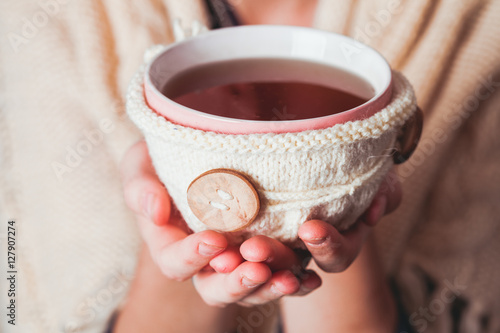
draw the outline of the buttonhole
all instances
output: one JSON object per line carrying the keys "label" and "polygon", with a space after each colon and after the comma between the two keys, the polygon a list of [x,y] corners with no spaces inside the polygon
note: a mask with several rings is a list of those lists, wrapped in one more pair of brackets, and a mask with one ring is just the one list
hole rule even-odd
{"label": "buttonhole", "polygon": [[229,207],[224,204],[216,202],[210,201],[209,200],[209,204],[213,207],[220,210],[227,210],[225,211],[229,210]]}
{"label": "buttonhole", "polygon": [[224,200],[230,200],[234,199],[234,198],[231,193],[229,193],[220,189],[217,189],[216,191],[220,198]]}

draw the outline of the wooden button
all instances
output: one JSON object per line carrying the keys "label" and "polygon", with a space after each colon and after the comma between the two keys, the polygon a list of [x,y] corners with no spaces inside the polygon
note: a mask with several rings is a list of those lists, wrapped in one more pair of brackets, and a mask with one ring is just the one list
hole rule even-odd
{"label": "wooden button", "polygon": [[395,152],[393,158],[395,164],[399,164],[403,163],[409,159],[415,150],[417,146],[420,139],[423,127],[423,113],[420,108],[417,107],[417,109],[413,116],[409,118],[402,128],[402,133],[397,139],[397,147]]}
{"label": "wooden button", "polygon": [[228,169],[214,169],[204,173],[196,178],[189,186],[187,192],[187,201],[192,211],[197,218],[212,229],[225,232],[236,231],[245,227],[253,221],[259,212],[260,204],[258,193],[248,179],[236,171]]}

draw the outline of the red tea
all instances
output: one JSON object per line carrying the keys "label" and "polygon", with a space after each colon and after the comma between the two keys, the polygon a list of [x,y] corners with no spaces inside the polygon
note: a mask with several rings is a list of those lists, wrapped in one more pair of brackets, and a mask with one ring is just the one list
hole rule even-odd
{"label": "red tea", "polygon": [[295,120],[320,117],[342,112],[356,107],[364,103],[374,95],[374,91],[370,84],[358,76],[333,67],[313,62],[285,59],[241,59],[201,65],[180,73],[171,79],[163,88],[162,93],[179,104],[202,112],[225,117],[250,120]]}

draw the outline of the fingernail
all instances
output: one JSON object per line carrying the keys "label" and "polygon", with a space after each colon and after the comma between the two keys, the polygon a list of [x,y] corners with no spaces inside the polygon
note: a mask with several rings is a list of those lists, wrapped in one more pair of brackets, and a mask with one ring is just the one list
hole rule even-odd
{"label": "fingernail", "polygon": [[156,205],[157,199],[155,194],[153,193],[145,193],[142,200],[142,206],[143,214],[151,219],[153,219],[155,215]]}
{"label": "fingernail", "polygon": [[263,283],[256,282],[250,279],[245,276],[243,276],[241,280],[241,283],[245,286],[249,288],[253,288]]}
{"label": "fingernail", "polygon": [[223,251],[225,249],[224,248],[207,244],[203,242],[200,242],[198,248],[199,255],[200,254],[204,256],[213,256]]}
{"label": "fingernail", "polygon": [[313,238],[315,239],[311,239],[304,241],[308,244],[314,246],[318,246],[323,244],[326,240],[326,238]]}

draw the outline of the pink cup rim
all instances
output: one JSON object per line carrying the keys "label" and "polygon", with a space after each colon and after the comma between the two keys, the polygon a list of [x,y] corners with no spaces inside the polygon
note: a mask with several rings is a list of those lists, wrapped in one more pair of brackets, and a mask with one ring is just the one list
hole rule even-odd
{"label": "pink cup rim", "polygon": [[[346,36],[305,27],[270,25],[259,25],[257,26],[242,26],[218,29],[207,32],[189,39],[171,44],[165,47],[147,66],[144,77],[144,93],[147,104],[157,113],[173,123],[201,130],[210,131],[227,134],[281,133],[322,129],[351,121],[367,119],[388,105],[392,97],[392,74],[389,64],[379,52]],[[159,61],[165,61],[165,57],[173,50],[187,48],[191,45],[203,42],[210,45],[210,39],[223,39],[227,35],[252,32],[266,37],[270,29],[282,33],[299,33],[314,34],[324,38],[334,37],[342,43],[346,43],[347,47],[354,47],[361,48],[362,52],[368,52],[370,57],[376,58],[377,66],[381,66],[388,76],[383,85],[373,97],[366,102],[354,108],[336,114],[320,117],[296,120],[282,120],[270,121],[238,119],[214,115],[186,107],[163,95],[151,78],[152,67]],[[282,58],[314,61],[314,60],[297,57],[282,56]],[[177,56],[177,61],[184,61]],[[226,60],[234,59],[230,57]]]}

